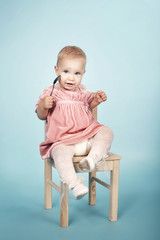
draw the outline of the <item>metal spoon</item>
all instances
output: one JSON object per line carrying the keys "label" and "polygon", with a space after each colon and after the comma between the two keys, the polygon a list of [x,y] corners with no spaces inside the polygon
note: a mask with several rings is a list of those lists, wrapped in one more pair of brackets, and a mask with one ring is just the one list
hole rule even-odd
{"label": "metal spoon", "polygon": [[60,75],[53,81],[53,85],[52,90],[50,96],[52,96],[52,95],[54,88],[55,83],[59,80],[60,76]]}

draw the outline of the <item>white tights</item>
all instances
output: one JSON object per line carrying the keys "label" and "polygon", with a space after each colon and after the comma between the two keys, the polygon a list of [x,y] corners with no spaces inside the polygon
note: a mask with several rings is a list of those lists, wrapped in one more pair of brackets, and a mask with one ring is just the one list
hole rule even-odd
{"label": "white tights", "polygon": [[70,145],[66,145],[62,144],[55,147],[52,151],[52,157],[54,160],[56,168],[62,181],[68,185],[70,189],[74,188],[79,182],[79,178],[77,176],[73,165],[72,158],[75,155],[81,155],[88,154],[88,157],[91,157],[94,161],[96,163],[106,156],[109,149],[110,149],[113,138],[113,134],[111,129],[108,127],[104,126],[104,127],[100,129],[100,131],[91,138],[89,138],[87,142],[83,145],[82,143],[84,149],[83,153],[79,153],[77,154],[78,150],[77,148],[80,147],[80,143]]}

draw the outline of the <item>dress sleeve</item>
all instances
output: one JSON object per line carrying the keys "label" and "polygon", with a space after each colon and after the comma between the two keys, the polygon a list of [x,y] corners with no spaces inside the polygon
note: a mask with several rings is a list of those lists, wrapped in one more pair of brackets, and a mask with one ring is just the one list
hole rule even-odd
{"label": "dress sleeve", "polygon": [[41,94],[35,106],[35,113],[37,111],[37,107],[38,107],[40,101],[47,96],[51,96],[50,95],[52,89],[52,86],[45,88]]}
{"label": "dress sleeve", "polygon": [[85,99],[88,104],[90,104],[92,101],[94,97],[93,91],[92,93],[90,90],[89,90],[83,85],[81,85],[83,90],[85,94]]}
{"label": "dress sleeve", "polygon": [[92,101],[94,97],[93,92],[89,91],[88,90],[88,94],[87,101],[89,105]]}

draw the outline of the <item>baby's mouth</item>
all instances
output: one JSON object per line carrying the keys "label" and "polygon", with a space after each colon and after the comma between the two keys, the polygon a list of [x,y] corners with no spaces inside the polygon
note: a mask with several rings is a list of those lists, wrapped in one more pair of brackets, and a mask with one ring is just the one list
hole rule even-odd
{"label": "baby's mouth", "polygon": [[67,86],[73,86],[75,84],[71,83],[67,83],[66,82]]}

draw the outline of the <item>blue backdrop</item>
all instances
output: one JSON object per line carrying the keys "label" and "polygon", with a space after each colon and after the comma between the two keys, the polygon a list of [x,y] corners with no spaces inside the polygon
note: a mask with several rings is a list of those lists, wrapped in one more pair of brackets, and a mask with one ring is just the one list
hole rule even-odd
{"label": "blue backdrop", "polygon": [[[66,239],[78,238],[92,235],[92,240],[98,237],[112,239],[132,239],[140,237],[146,239],[158,239],[158,235],[159,185],[159,152],[160,138],[159,134],[160,126],[159,96],[160,82],[160,33],[159,29],[160,21],[160,2],[156,0],[129,1],[125,0],[118,1],[104,0],[84,0],[78,1],[66,0],[23,0],[0,0],[0,64],[1,68],[0,75],[0,93],[1,113],[0,136],[1,141],[0,182],[1,189],[0,206],[1,211],[0,224],[2,239],[49,239],[55,236]],[[70,227],[66,230],[59,228],[59,198],[55,197],[57,202],[55,208],[50,211],[45,211],[43,207],[43,163],[39,154],[39,143],[43,141],[44,135],[44,123],[37,118],[34,109],[35,104],[44,88],[50,85],[55,77],[54,68],[58,52],[66,45],[75,45],[81,47],[87,54],[87,70],[83,79],[83,84],[92,91],[102,90],[106,92],[108,100],[99,106],[98,120],[112,129],[115,136],[111,151],[122,155],[120,174],[119,207],[119,219],[117,223],[106,222],[108,211],[104,201],[107,191],[98,186],[99,204],[93,214],[87,203],[87,197],[77,202],[71,196],[70,217]],[[80,230],[83,235],[76,236]],[[103,179],[108,177],[104,174]]]}

